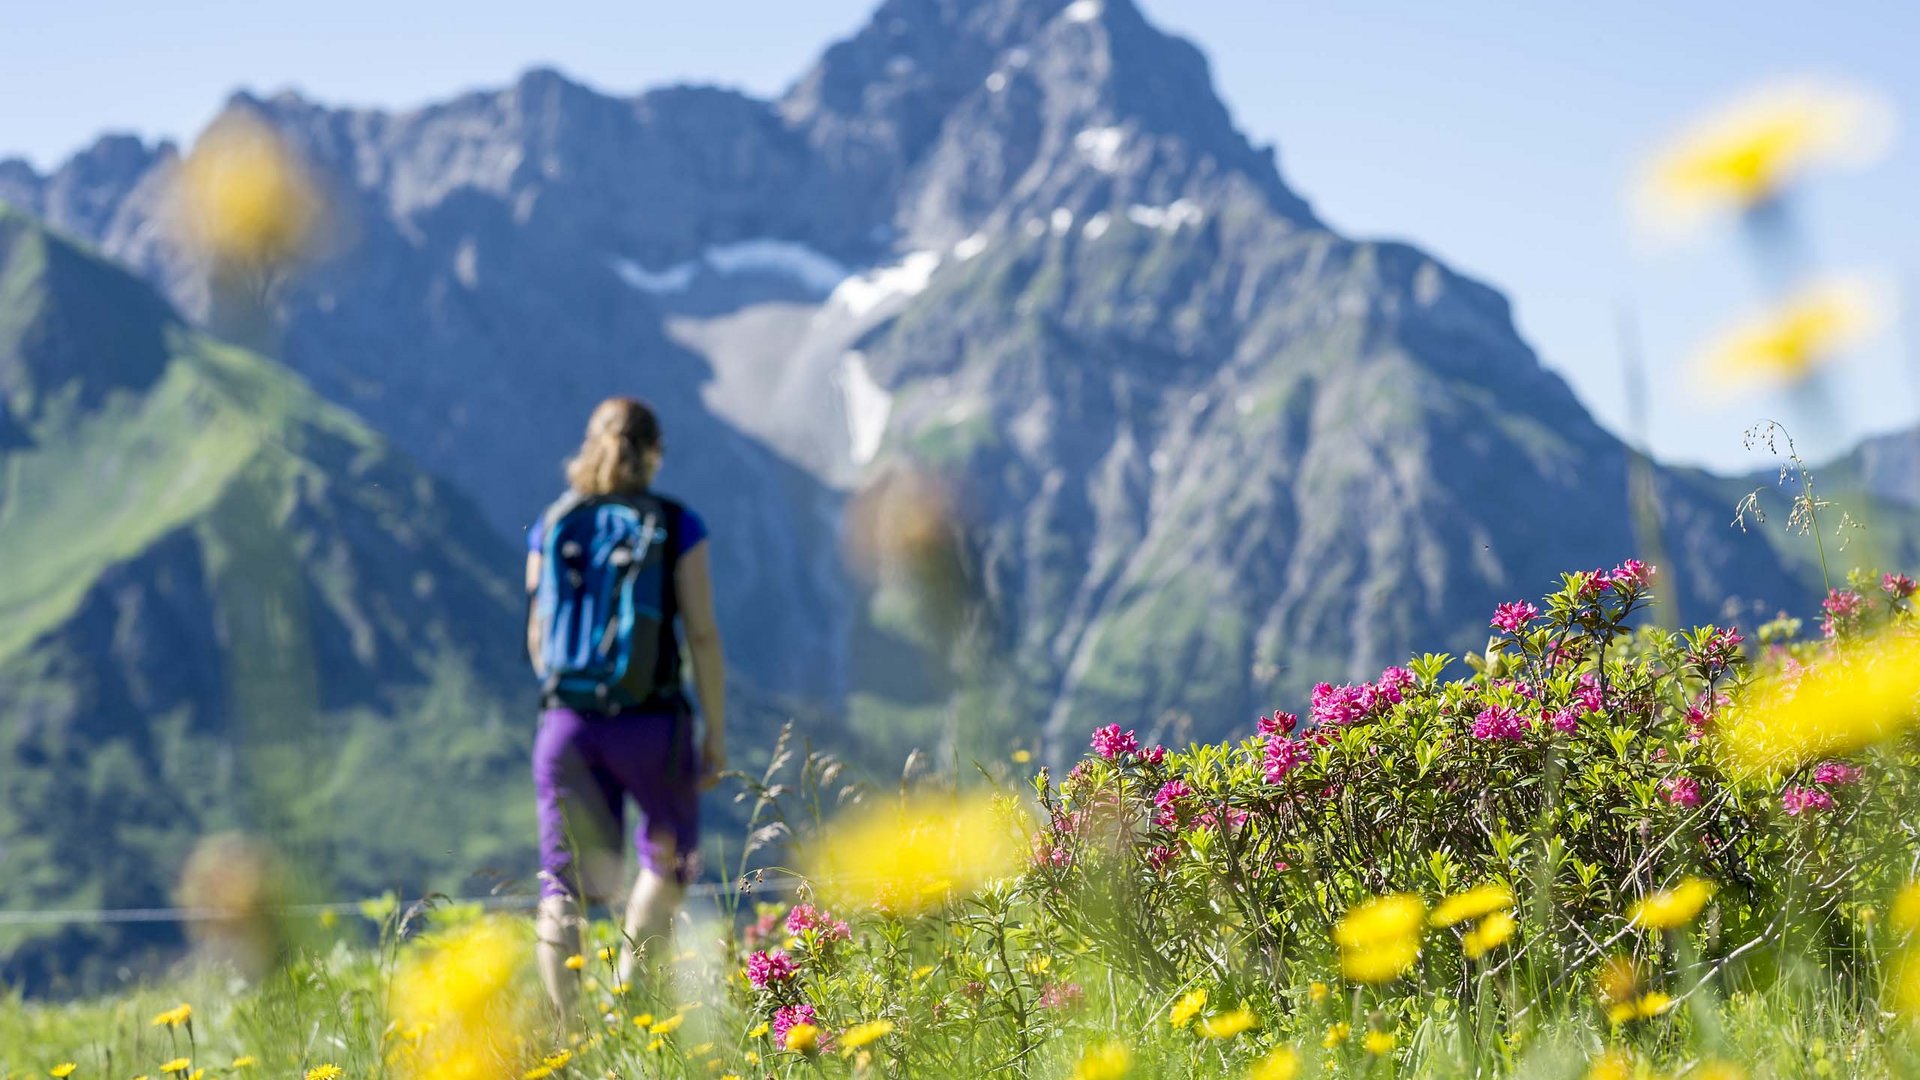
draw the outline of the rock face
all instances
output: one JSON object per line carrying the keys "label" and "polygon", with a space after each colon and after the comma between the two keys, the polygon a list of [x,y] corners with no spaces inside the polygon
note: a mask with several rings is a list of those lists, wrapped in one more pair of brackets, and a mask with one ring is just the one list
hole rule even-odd
{"label": "rock face", "polygon": [[[615,100],[540,70],[507,87],[404,114],[331,109],[294,97],[237,97],[303,149],[347,213],[337,253],[288,288],[279,313],[285,363],[474,499],[497,530],[513,536],[549,496],[584,415],[602,394],[638,390],[664,407],[670,452],[662,486],[688,497],[713,523],[732,655],[760,686],[832,705],[869,696],[885,621],[836,556],[844,493],[893,461],[940,469],[959,488],[1015,679],[1007,716],[1044,719],[1056,749],[1098,719],[1201,734],[1236,728],[1322,679],[1366,678],[1415,649],[1477,647],[1495,601],[1545,591],[1560,570],[1644,553],[1627,508],[1629,456],[1518,337],[1503,297],[1413,248],[1334,234],[1231,123],[1197,48],[1154,29],[1128,0],[890,0],[775,102],[689,86]],[[0,165],[0,194],[140,271],[191,315],[207,315],[206,273],[169,242],[160,206],[175,150],[110,138],[49,176]],[[1715,617],[1727,596],[1780,605],[1802,586],[1762,540],[1732,531],[1723,488],[1697,474],[1655,470],[1666,567],[1684,617]]]}

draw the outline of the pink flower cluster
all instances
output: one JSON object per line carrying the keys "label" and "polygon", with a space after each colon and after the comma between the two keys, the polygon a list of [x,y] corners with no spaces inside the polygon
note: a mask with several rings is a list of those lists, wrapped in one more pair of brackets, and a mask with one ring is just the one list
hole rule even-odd
{"label": "pink flower cluster", "polygon": [[1573,705],[1583,714],[1605,712],[1605,694],[1598,675],[1591,671],[1582,674],[1579,678],[1572,697]]}
{"label": "pink flower cluster", "polygon": [[1182,812],[1181,802],[1192,794],[1192,789],[1183,780],[1175,779],[1164,783],[1154,796],[1154,802],[1158,812],[1156,823],[1163,828],[1172,828],[1178,825]]}
{"label": "pink flower cluster", "polygon": [[1862,772],[1860,768],[1835,761],[1826,761],[1817,766],[1813,773],[1814,783],[1822,787],[1833,787],[1849,785],[1861,780]]}
{"label": "pink flower cluster", "polygon": [[1665,780],[1662,785],[1669,803],[1686,808],[1697,807],[1701,801],[1701,791],[1698,782],[1690,777],[1676,776]]}
{"label": "pink flower cluster", "polygon": [[1883,575],[1881,586],[1884,591],[1896,599],[1905,598],[1913,595],[1919,586],[1913,579],[1901,574],[1888,573]]}
{"label": "pink flower cluster", "polygon": [[1517,634],[1541,614],[1535,605],[1525,601],[1515,601],[1498,604],[1490,623],[1493,628],[1508,634]]}
{"label": "pink flower cluster", "polygon": [[1503,706],[1488,706],[1477,715],[1471,729],[1474,737],[1483,740],[1498,740],[1515,741],[1524,739],[1528,729],[1527,721],[1517,712]]}
{"label": "pink flower cluster", "polygon": [[1739,647],[1744,639],[1736,627],[1730,627],[1716,630],[1698,645],[1689,656],[1690,662],[1706,670],[1710,677],[1716,677],[1737,660]]}
{"label": "pink flower cluster", "polygon": [[763,988],[792,979],[797,973],[797,967],[792,959],[783,952],[775,951],[757,951],[749,955],[746,964],[746,973],[749,981],[755,988]]}
{"label": "pink flower cluster", "polygon": [[1548,714],[1543,714],[1543,718],[1551,728],[1559,734],[1572,735],[1578,731],[1578,716],[1572,709],[1561,709]]}
{"label": "pink flower cluster", "polygon": [[850,940],[850,926],[844,921],[835,919],[829,914],[809,904],[798,904],[788,914],[785,921],[786,932],[795,937],[802,937],[811,931],[818,931],[820,941]]}
{"label": "pink flower cluster", "polygon": [[1140,759],[1144,764],[1156,766],[1163,763],[1168,751],[1164,746],[1156,745],[1140,753]]}
{"label": "pink flower cluster", "polygon": [[1313,687],[1310,702],[1310,715],[1316,725],[1329,727],[1344,726],[1360,721],[1372,713],[1379,700],[1371,684],[1333,686],[1324,682]]}
{"label": "pink flower cluster", "polygon": [[1176,859],[1177,853],[1173,847],[1165,845],[1155,845],[1146,852],[1145,859],[1149,867],[1155,871],[1162,871]]}
{"label": "pink flower cluster", "polygon": [[1257,720],[1257,730],[1260,735],[1269,736],[1290,735],[1298,725],[1298,717],[1293,713],[1276,710],[1271,716],[1263,715]]}
{"label": "pink flower cluster", "polygon": [[1302,743],[1283,737],[1272,737],[1266,744],[1264,754],[1264,774],[1267,782],[1276,784],[1281,782],[1291,773],[1310,758],[1310,751]]}
{"label": "pink flower cluster", "polygon": [[1079,984],[1070,982],[1063,983],[1055,982],[1043,987],[1037,1001],[1038,1008],[1049,1010],[1067,1010],[1079,1005],[1084,996],[1084,990]]}
{"label": "pink flower cluster", "polygon": [[1404,700],[1405,693],[1412,688],[1416,680],[1411,670],[1392,665],[1384,670],[1375,683],[1376,693],[1390,703],[1396,704]]}
{"label": "pink flower cluster", "polygon": [[[806,1024],[819,1027],[820,1023],[812,1005],[808,1004],[786,1005],[775,1011],[770,1023],[772,1037],[776,1045],[786,1048],[788,1032],[797,1025]],[[823,1052],[831,1049],[831,1039],[823,1033],[819,1040],[818,1048]]]}
{"label": "pink flower cluster", "polygon": [[1782,794],[1782,800],[1786,813],[1790,816],[1799,816],[1808,811],[1830,809],[1833,805],[1832,797],[1826,792],[1814,787],[1795,785],[1786,788]]}
{"label": "pink flower cluster", "polygon": [[1097,729],[1092,733],[1091,747],[1098,756],[1110,760],[1117,760],[1124,755],[1138,753],[1139,744],[1134,732],[1129,730],[1123,732],[1119,725],[1115,723]]}
{"label": "pink flower cluster", "polygon": [[1655,575],[1655,569],[1636,559],[1627,559],[1613,570],[1609,576],[1609,584],[1616,588],[1626,586],[1636,590],[1645,588],[1651,584]]}
{"label": "pink flower cluster", "polygon": [[1822,623],[1822,632],[1829,637],[1833,637],[1861,614],[1865,606],[1865,598],[1851,589],[1830,589],[1828,596],[1821,604],[1826,614]]}

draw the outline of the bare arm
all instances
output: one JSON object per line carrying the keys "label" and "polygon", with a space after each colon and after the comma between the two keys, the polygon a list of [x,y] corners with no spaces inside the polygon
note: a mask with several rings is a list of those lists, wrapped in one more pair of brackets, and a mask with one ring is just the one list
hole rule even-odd
{"label": "bare arm", "polygon": [[682,555],[677,564],[675,582],[678,604],[693,665],[696,690],[705,721],[701,768],[703,785],[711,786],[726,767],[725,729],[726,725],[725,666],[721,638],[714,613],[710,572],[709,545],[703,541]]}
{"label": "bare arm", "polygon": [[[536,612],[530,603],[526,631],[528,658],[538,658],[540,650],[540,636]],[[526,563],[525,576],[526,593],[530,596],[537,590],[542,566],[542,556],[537,553],[529,553]]]}

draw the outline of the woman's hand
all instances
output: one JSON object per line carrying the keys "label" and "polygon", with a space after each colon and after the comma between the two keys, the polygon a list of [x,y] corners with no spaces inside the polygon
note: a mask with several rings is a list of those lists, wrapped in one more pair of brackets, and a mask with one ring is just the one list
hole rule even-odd
{"label": "woman's hand", "polygon": [[724,735],[709,732],[702,745],[700,767],[700,785],[703,790],[711,789],[718,783],[721,773],[726,770],[727,762]]}

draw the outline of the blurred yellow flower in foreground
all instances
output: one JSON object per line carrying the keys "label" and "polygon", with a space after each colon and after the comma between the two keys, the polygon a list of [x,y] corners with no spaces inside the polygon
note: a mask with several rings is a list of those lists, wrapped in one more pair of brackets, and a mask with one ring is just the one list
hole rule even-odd
{"label": "blurred yellow flower in foreground", "polygon": [[188,1023],[192,1015],[192,1008],[190,1004],[183,1003],[173,1008],[166,1010],[156,1015],[151,1022],[150,1026],[176,1028]]}
{"label": "blurred yellow flower in foreground", "polygon": [[1474,928],[1464,935],[1462,945],[1464,955],[1469,959],[1479,959],[1511,939],[1517,928],[1516,922],[1510,914],[1504,911],[1495,911],[1487,916]]}
{"label": "blurred yellow flower in foreground", "polygon": [[[817,1026],[806,1023],[797,1023],[787,1030],[785,1044],[787,1050],[808,1054],[817,1050],[820,1031]],[[656,1044],[660,1041],[655,1039]]]}
{"label": "blurred yellow flower in foreground", "polygon": [[258,116],[243,110],[231,110],[210,124],[181,164],[172,190],[182,239],[205,256],[227,265],[270,268],[298,258],[309,251],[322,215],[321,195],[303,163],[275,130]]}
{"label": "blurred yellow flower in foreground", "polygon": [[1809,667],[1796,682],[1774,679],[1757,686],[1721,730],[1719,742],[1727,769],[1741,779],[1752,779],[1774,768],[1788,769],[1820,757],[1845,755],[1888,738],[1911,726],[1916,716],[1916,695],[1920,693],[1920,637],[1883,636],[1853,649],[1843,660],[1828,659]]}
{"label": "blurred yellow flower in foreground", "polygon": [[1672,138],[1650,161],[1640,181],[1639,201],[1642,211],[1656,217],[1684,220],[1721,209],[1747,210],[1773,199],[1814,165],[1867,165],[1886,150],[1892,128],[1892,111],[1882,99],[1856,88],[1797,79],[1760,88],[1705,116]]}
{"label": "blurred yellow flower in foreground", "polygon": [[1634,1060],[1630,1053],[1617,1049],[1612,1049],[1605,1052],[1591,1062],[1585,1080],[1631,1080],[1634,1076]]}
{"label": "blurred yellow flower in foreground", "polygon": [[1195,1027],[1196,1033],[1206,1038],[1220,1040],[1232,1038],[1257,1026],[1258,1020],[1255,1014],[1249,1009],[1243,1006],[1230,1012],[1218,1014],[1201,1020]]}
{"label": "blurred yellow flower in foreground", "polygon": [[1394,1048],[1397,1041],[1396,1037],[1392,1032],[1373,1030],[1368,1033],[1363,1042],[1364,1049],[1370,1054],[1380,1056],[1390,1053]]}
{"label": "blurred yellow flower in foreground", "polygon": [[1717,1060],[1711,1060],[1701,1064],[1691,1075],[1694,1080],[1747,1080],[1747,1071],[1735,1063]]}
{"label": "blurred yellow flower in foreground", "polygon": [[1748,317],[1705,344],[1698,353],[1697,376],[1710,387],[1792,383],[1838,357],[1841,352],[1870,338],[1881,324],[1879,292],[1868,282],[1853,278],[1833,278],[1804,286],[1770,310]]}
{"label": "blurred yellow flower in foreground", "polygon": [[1300,1062],[1298,1053],[1291,1048],[1282,1047],[1276,1049],[1254,1065],[1248,1074],[1247,1080],[1295,1080],[1300,1071]]}
{"label": "blurred yellow flower in foreground", "polygon": [[1502,883],[1488,882],[1442,900],[1435,908],[1430,918],[1431,926],[1446,927],[1511,907],[1513,903],[1512,890]]}
{"label": "blurred yellow flower in foreground", "polygon": [[839,1040],[846,1052],[851,1052],[867,1045],[891,1033],[895,1029],[892,1021],[880,1020],[861,1023],[844,1030]]}
{"label": "blurred yellow flower in foreground", "polygon": [[1896,894],[1889,908],[1889,919],[1895,929],[1903,933],[1910,933],[1920,928],[1920,881],[1904,885]]}
{"label": "blurred yellow flower in foreground", "polygon": [[1366,901],[1350,909],[1335,927],[1334,938],[1339,947],[1342,972],[1351,981],[1376,984],[1391,981],[1411,967],[1418,955],[1420,936],[1426,917],[1425,904],[1412,894],[1395,894]]}
{"label": "blurred yellow flower in foreground", "polygon": [[1131,1068],[1133,1057],[1131,1050],[1122,1042],[1109,1042],[1084,1051],[1072,1074],[1073,1080],[1119,1080],[1127,1075]]}
{"label": "blurred yellow flower in foreground", "polygon": [[1630,921],[1635,925],[1646,929],[1669,930],[1686,926],[1694,920],[1715,891],[1712,883],[1690,876],[1673,888],[1648,894],[1634,905],[1630,913]]}
{"label": "blurred yellow flower in foreground", "polygon": [[403,1029],[420,1024],[429,1031],[415,1054],[408,1055],[406,1075],[422,1080],[495,1080],[520,1073],[513,1061],[523,1055],[528,1005],[516,979],[530,958],[530,943],[522,925],[500,917],[486,917],[426,938],[403,955],[392,983],[392,1017]]}
{"label": "blurred yellow flower in foreground", "polygon": [[1351,1033],[1351,1026],[1348,1022],[1342,1021],[1329,1026],[1322,1041],[1322,1047],[1329,1049],[1337,1048],[1347,1042]]}
{"label": "blurred yellow flower in foreground", "polygon": [[191,1060],[183,1057],[170,1060],[161,1064],[159,1068],[163,1074],[186,1073],[191,1067]]}
{"label": "blurred yellow flower in foreground", "polygon": [[808,875],[821,890],[849,901],[913,913],[939,903],[950,893],[969,894],[987,881],[1016,873],[1028,848],[1029,825],[1017,806],[997,800],[989,793],[956,796],[922,796],[903,802],[890,801],[851,812],[829,826],[807,859]]}

